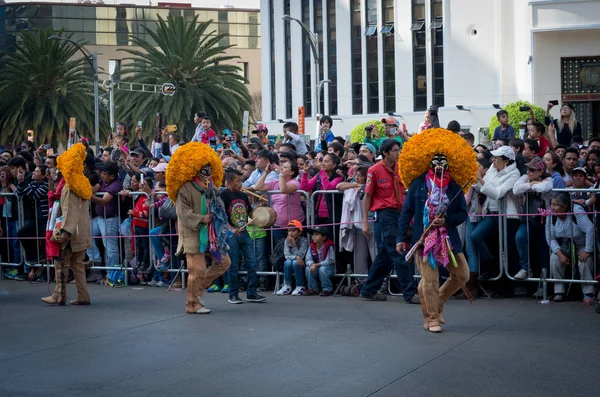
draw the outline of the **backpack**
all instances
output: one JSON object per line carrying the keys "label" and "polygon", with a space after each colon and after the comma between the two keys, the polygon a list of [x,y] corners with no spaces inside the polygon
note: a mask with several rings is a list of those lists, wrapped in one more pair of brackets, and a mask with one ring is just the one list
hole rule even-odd
{"label": "backpack", "polygon": [[176,207],[173,201],[169,198],[167,198],[167,199],[158,210],[159,214],[159,217],[165,220],[176,221],[177,219]]}
{"label": "backpack", "polygon": [[277,242],[270,255],[269,260],[271,264],[273,269],[278,272],[283,271],[283,264],[285,260],[284,251],[284,246],[286,239],[282,238]]}

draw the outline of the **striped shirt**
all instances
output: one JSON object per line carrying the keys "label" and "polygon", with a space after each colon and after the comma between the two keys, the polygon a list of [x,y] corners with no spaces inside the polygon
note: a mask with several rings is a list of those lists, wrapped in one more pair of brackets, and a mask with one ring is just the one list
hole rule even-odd
{"label": "striped shirt", "polygon": [[34,220],[37,213],[37,222],[46,222],[49,210],[48,193],[48,185],[45,180],[41,183],[32,180],[26,181],[18,184],[17,189],[17,195],[23,199],[24,211],[25,219]]}
{"label": "striped shirt", "polygon": [[553,253],[558,252],[561,248],[558,239],[572,238],[577,248],[585,246],[585,251],[589,253],[594,253],[594,226],[586,214],[584,208],[578,205],[573,205],[573,211],[575,214],[576,222],[573,222],[573,215],[566,215],[565,219],[556,218],[556,223],[553,225],[553,217],[548,217],[546,224],[546,239]]}

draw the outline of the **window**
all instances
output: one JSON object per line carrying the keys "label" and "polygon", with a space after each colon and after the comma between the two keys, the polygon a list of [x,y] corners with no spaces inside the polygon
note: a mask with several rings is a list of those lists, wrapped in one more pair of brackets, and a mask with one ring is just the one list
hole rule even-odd
{"label": "window", "polygon": [[365,31],[365,36],[376,36],[377,30],[377,26],[368,26]]}
{"label": "window", "polygon": [[384,112],[394,112],[396,107],[395,84],[395,41],[393,32],[394,26],[394,0],[383,0],[382,5],[382,21],[385,27],[381,30],[383,43],[383,70],[384,92]]}
{"label": "window", "polygon": [[124,46],[129,45],[129,32],[127,24],[127,9],[123,7],[119,7],[115,10],[117,11],[116,16],[116,34],[117,32],[116,41],[117,45]]}
{"label": "window", "polygon": [[[379,113],[379,90],[378,53],[378,39],[376,34],[367,38],[367,113]],[[378,22],[377,7],[377,0],[367,0],[367,7],[366,24],[369,26],[377,26]]]}
{"label": "window", "polygon": [[274,120],[276,119],[276,100],[275,77],[275,45],[274,22],[274,0],[269,0],[270,30],[270,53],[271,67],[270,71],[271,77],[271,119]]}
{"label": "window", "polygon": [[442,0],[431,0],[431,20],[433,21],[431,26],[433,59],[433,70],[432,74],[433,90],[433,103],[435,106],[442,107],[444,106],[444,75],[443,32],[443,13]]}
{"label": "window", "polygon": [[381,33],[383,35],[389,35],[393,34],[394,30],[394,25],[387,25],[382,28]]}
{"label": "window", "polygon": [[219,45],[224,46],[230,46],[229,28],[227,11],[218,11],[218,15],[217,34],[222,35],[226,35],[219,41]]}
{"label": "window", "polygon": [[363,114],[363,102],[362,98],[363,94],[362,83],[362,49],[361,45],[363,37],[361,26],[361,0],[351,0],[351,36],[352,66],[352,114]]}
{"label": "window", "polygon": [[239,72],[240,76],[244,78],[246,80],[246,84],[250,83],[249,82],[248,63],[249,62],[238,62],[238,66],[240,67],[240,71]]}
{"label": "window", "polygon": [[413,34],[413,98],[415,111],[427,110],[427,87],[426,44],[426,33],[424,29],[425,21],[425,7],[424,0],[412,0],[412,7],[413,25],[410,27]]}
{"label": "window", "polygon": [[[303,70],[303,90],[304,96],[305,116],[309,118],[312,114],[313,93],[312,88],[312,75],[311,70],[312,60],[311,56],[312,52],[310,45],[310,40],[308,35],[303,30],[302,35],[302,48]],[[310,13],[309,0],[302,0],[302,22],[309,26],[310,26]]]}
{"label": "window", "polygon": [[327,0],[328,33],[327,36],[328,60],[328,79],[332,82],[328,85],[329,95],[329,115],[338,115],[337,88],[337,56],[336,33],[336,0]]}
{"label": "window", "polygon": [[[284,26],[284,31],[285,51],[284,55],[285,59],[285,80],[286,102],[286,118],[289,119],[292,117],[292,75],[291,71],[292,67],[291,62],[291,40],[290,23],[286,21],[283,26]],[[284,5],[284,15],[290,15],[290,0],[285,0]]]}
{"label": "window", "polygon": [[[318,52],[322,58],[323,50],[323,13],[322,0],[314,0],[314,25],[313,32],[318,35]],[[321,98],[318,104],[317,113],[322,113],[324,109],[324,96],[322,90],[316,94]],[[320,79],[324,79],[324,67],[323,69],[324,61],[323,58],[319,64],[319,73]]]}

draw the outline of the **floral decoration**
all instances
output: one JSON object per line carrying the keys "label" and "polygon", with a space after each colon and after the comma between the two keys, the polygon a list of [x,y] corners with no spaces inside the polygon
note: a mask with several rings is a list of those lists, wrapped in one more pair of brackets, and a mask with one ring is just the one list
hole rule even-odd
{"label": "floral decoration", "polygon": [[200,169],[208,163],[212,169],[212,179],[215,187],[221,186],[224,173],[223,167],[220,159],[216,152],[208,145],[198,142],[191,142],[180,147],[171,158],[166,171],[166,180],[167,192],[170,199],[175,202],[177,198],[177,194],[182,185],[192,180],[197,174]]}
{"label": "floral decoration", "polygon": [[398,168],[404,186],[408,189],[412,181],[421,175],[429,169],[432,157],[437,154],[441,154],[445,155],[448,161],[450,175],[461,187],[472,177],[471,183],[465,187],[465,193],[476,180],[476,175],[478,171],[478,165],[475,152],[469,145],[466,140],[459,135],[448,130],[440,128],[426,130],[414,136],[407,142],[404,145],[399,159]]}
{"label": "floral decoration", "polygon": [[84,164],[87,154],[86,147],[81,143],[77,143],[57,158],[57,167],[60,171],[68,188],[78,196],[85,200],[89,200],[92,195],[92,188],[89,180],[84,174]]}

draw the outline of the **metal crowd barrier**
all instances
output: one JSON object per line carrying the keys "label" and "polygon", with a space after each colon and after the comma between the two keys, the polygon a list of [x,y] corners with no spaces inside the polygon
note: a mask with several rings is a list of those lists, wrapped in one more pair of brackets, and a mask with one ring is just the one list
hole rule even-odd
{"label": "metal crowd barrier", "polygon": [[[524,280],[517,280],[507,272],[507,276],[510,280],[517,281],[526,281],[542,283],[546,289],[546,283],[582,284],[598,284],[598,280],[590,280],[576,279],[577,268],[575,263],[570,264],[571,268],[571,278],[560,279],[552,278],[550,266],[550,260],[552,253],[547,240],[540,243],[547,245],[549,253],[548,258],[549,260],[547,264],[542,264],[543,270],[540,277],[529,277]],[[598,251],[599,237],[597,232],[598,212],[594,211],[589,211],[584,207],[585,212],[592,213],[592,217],[591,221],[594,226],[593,232],[594,234],[594,249],[592,255],[593,266],[592,273],[593,276],[598,273]],[[573,193],[587,193],[600,194],[600,189],[579,189],[567,188],[565,189],[553,189],[551,193],[560,192],[564,192],[573,195]],[[546,236],[546,227],[553,227],[552,222],[552,215],[545,217],[544,231]],[[530,248],[528,262],[528,274],[531,274],[531,250]],[[531,237],[529,222],[527,222],[527,235]],[[570,213],[574,213],[574,202],[571,203]],[[526,220],[529,220],[529,215]]]}
{"label": "metal crowd barrier", "polygon": [[[4,192],[0,192],[0,197],[4,199],[5,203],[2,207],[3,211],[0,215],[1,225],[3,232],[0,251],[0,279],[4,278],[4,267],[15,267],[23,264],[23,253],[17,238],[18,231],[21,227],[22,213],[19,209],[20,201],[15,193]],[[12,205],[17,206],[17,220],[9,220],[12,216],[6,217],[13,214]],[[6,204],[10,199],[10,207]],[[4,211],[10,210],[10,214]]]}

